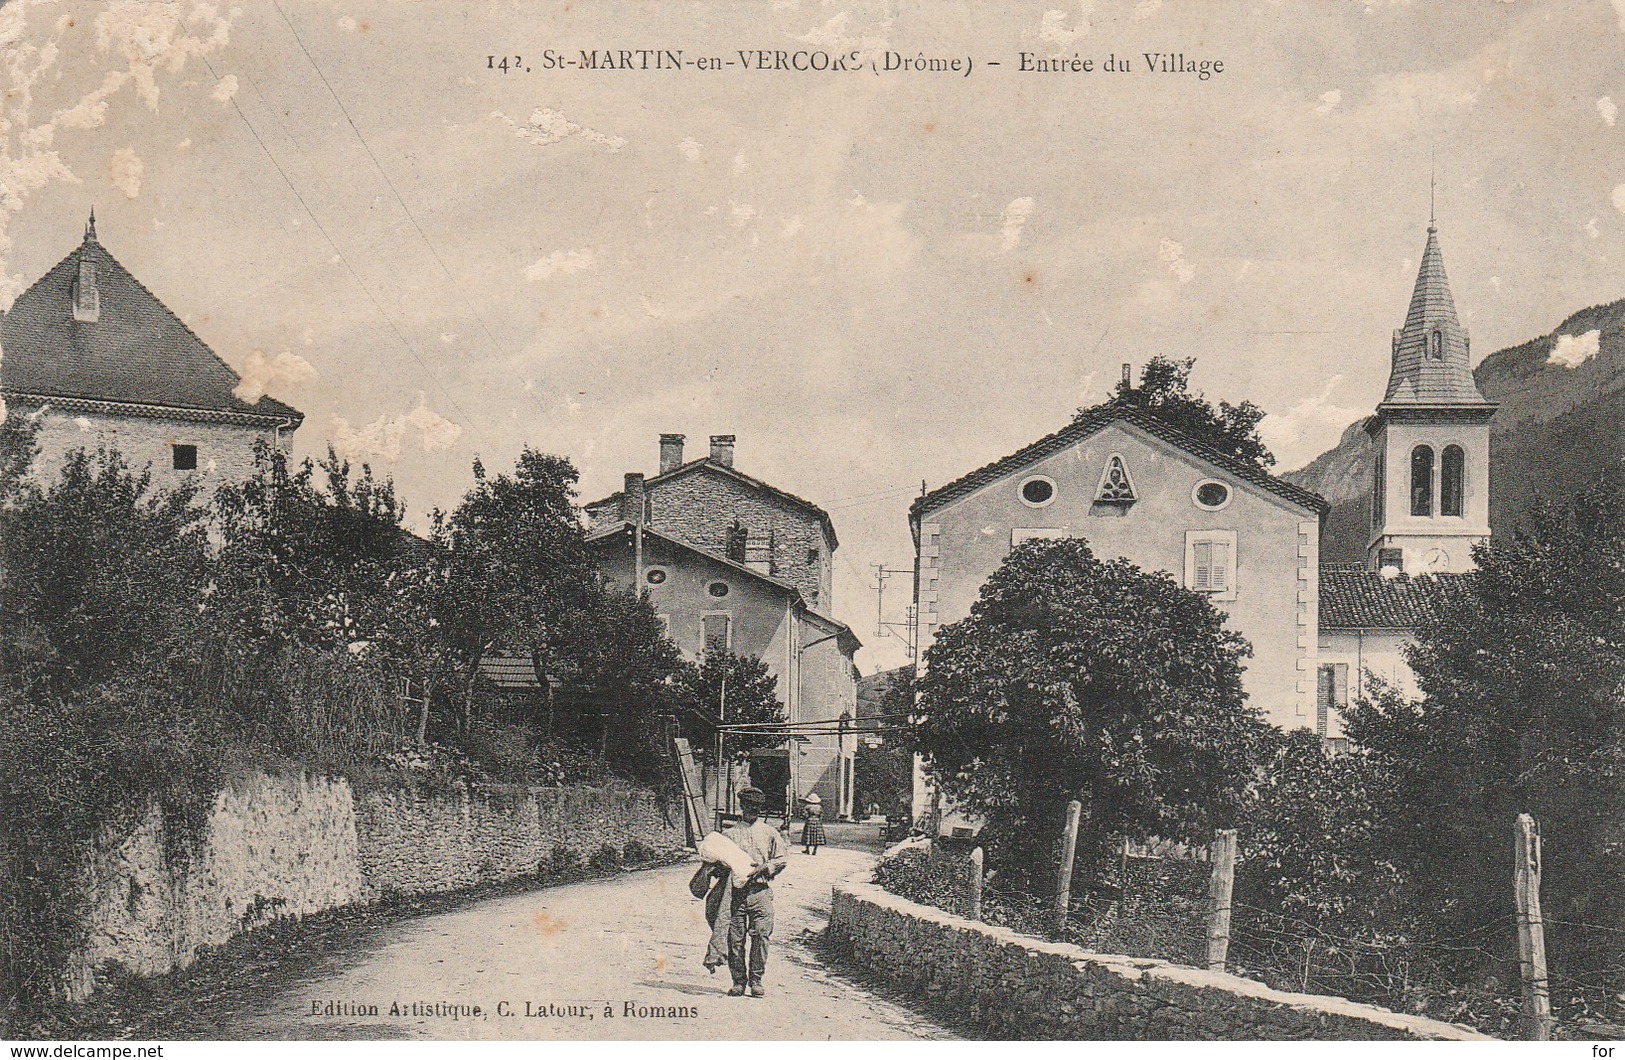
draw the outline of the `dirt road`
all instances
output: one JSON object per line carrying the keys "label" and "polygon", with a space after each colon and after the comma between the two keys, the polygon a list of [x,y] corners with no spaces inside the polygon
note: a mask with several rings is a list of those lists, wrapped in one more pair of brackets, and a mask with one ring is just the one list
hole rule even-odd
{"label": "dirt road", "polygon": [[727,997],[727,969],[710,976],[701,964],[707,932],[702,907],[686,890],[692,866],[678,866],[478,902],[451,912],[393,924],[362,951],[340,958],[316,979],[280,988],[253,1011],[239,1012],[235,1038],[628,1039],[917,1039],[955,1036],[941,1025],[850,980],[826,963],[815,944],[827,918],[831,882],[872,863],[872,851],[831,846],[811,858],[794,849],[788,870],[775,882],[776,922],[765,999]]}

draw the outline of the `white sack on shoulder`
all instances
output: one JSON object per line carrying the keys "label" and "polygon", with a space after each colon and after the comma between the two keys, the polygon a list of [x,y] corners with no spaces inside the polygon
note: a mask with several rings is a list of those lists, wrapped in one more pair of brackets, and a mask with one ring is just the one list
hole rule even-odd
{"label": "white sack on shoulder", "polygon": [[743,888],[755,866],[752,857],[731,840],[719,832],[712,832],[704,837],[696,850],[703,861],[725,864],[732,872],[732,883],[735,888]]}

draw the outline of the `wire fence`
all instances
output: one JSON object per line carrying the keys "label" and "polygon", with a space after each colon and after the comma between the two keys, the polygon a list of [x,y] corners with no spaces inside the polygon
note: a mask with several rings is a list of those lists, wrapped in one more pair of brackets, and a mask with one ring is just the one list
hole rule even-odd
{"label": "wire fence", "polygon": [[[1506,913],[1488,913],[1470,929],[1451,935],[1388,911],[1293,912],[1251,901],[1249,877],[1239,872],[1230,909],[1226,970],[1286,991],[1342,997],[1395,1010],[1468,1025],[1498,1037],[1520,1037],[1522,981],[1517,953],[1517,923],[1509,897]],[[981,885],[980,919],[1034,936],[1072,943],[1088,951],[1160,959],[1187,966],[1206,967],[1209,941],[1211,867],[1202,849],[1164,848],[1162,854],[1128,853],[1070,900],[1063,923],[1054,897],[1036,895],[991,870]],[[1583,969],[1565,964],[1566,943],[1586,937],[1625,937],[1625,927],[1549,918],[1550,995],[1559,1036],[1590,1036],[1585,1028],[1613,1029],[1625,1021],[1625,945],[1591,947],[1590,964]],[[962,915],[971,916],[968,843],[940,840],[927,850],[906,848],[881,865],[877,880],[894,893]]]}

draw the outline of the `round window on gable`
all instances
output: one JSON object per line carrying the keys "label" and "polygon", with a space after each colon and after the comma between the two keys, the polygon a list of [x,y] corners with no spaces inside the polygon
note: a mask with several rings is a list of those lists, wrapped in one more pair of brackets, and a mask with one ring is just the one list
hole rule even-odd
{"label": "round window on gable", "polygon": [[668,571],[660,567],[652,567],[647,570],[645,576],[646,582],[651,585],[660,585],[665,583],[668,578]]}
{"label": "round window on gable", "polygon": [[1022,481],[1019,488],[1019,494],[1023,503],[1034,508],[1047,506],[1055,499],[1056,487],[1054,481],[1044,476],[1032,476]]}
{"label": "round window on gable", "polygon": [[720,599],[726,597],[730,591],[730,587],[725,582],[719,581],[712,581],[707,588],[707,592],[711,597]]}
{"label": "round window on gable", "polygon": [[1227,507],[1233,495],[1229,486],[1216,480],[1204,480],[1195,487],[1192,495],[1194,503],[1204,510],[1217,511]]}

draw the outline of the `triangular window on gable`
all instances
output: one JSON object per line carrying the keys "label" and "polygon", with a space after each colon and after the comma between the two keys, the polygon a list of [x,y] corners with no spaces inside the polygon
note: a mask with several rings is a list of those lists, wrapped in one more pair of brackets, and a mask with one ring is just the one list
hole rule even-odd
{"label": "triangular window on gable", "polygon": [[1126,504],[1134,502],[1137,498],[1130,474],[1121,456],[1115,452],[1110,458],[1101,476],[1095,499],[1097,503]]}

